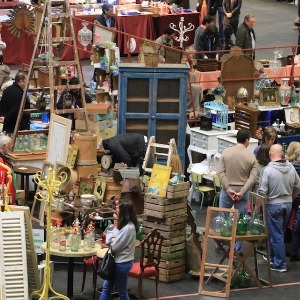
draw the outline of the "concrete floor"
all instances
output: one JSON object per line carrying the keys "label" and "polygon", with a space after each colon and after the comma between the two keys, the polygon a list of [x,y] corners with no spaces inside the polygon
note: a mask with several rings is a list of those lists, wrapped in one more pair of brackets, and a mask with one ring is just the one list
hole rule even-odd
{"label": "concrete floor", "polygon": [[[298,34],[298,28],[293,25],[294,21],[297,16],[297,6],[288,3],[284,1],[268,0],[244,0],[242,6],[242,11],[240,19],[241,22],[245,14],[249,12],[256,16],[255,30],[257,39],[257,47],[279,46],[286,45],[293,45],[297,44]],[[260,289],[255,287],[250,289],[234,290],[231,293],[231,299],[288,299],[292,298],[296,299],[300,292],[300,284],[299,277],[300,263],[288,263],[288,273],[281,273],[273,272],[273,288],[268,288]],[[198,279],[186,274],[183,281],[172,283],[160,283],[159,290],[160,299],[169,299],[173,298],[180,299],[212,299],[212,297],[198,296]],[[86,281],[86,292],[81,296],[79,296],[82,279],[82,264],[76,264],[74,278],[74,287],[75,299],[92,299],[92,281],[91,272],[89,272]],[[55,268],[53,281],[55,289],[59,292],[66,293],[67,273],[67,265],[63,264],[55,263]],[[146,280],[144,284],[143,294],[144,298],[150,299],[155,296],[155,284],[153,280]],[[197,212],[196,222],[198,226],[205,226],[206,211],[205,206],[200,212],[199,205],[197,203],[192,206]],[[88,84],[91,79],[93,69],[88,60],[83,61],[84,79]],[[273,57],[273,50],[257,51],[257,58],[264,58],[269,59]],[[129,279],[128,287],[131,293],[137,295],[137,280]],[[292,54],[290,50],[284,49],[284,55]],[[102,281],[99,277],[97,287],[101,287]],[[18,66],[11,66],[14,73],[17,70]],[[211,254],[217,258],[220,255],[212,251]],[[262,260],[259,265],[264,268],[265,264]],[[95,298],[98,299],[99,293]]]}

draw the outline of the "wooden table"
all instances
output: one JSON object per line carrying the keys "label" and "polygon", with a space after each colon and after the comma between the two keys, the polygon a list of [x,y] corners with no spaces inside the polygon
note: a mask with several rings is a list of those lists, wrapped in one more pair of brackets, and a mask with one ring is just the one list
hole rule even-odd
{"label": "wooden table", "polygon": [[[67,291],[67,295],[71,300],[73,297],[73,293],[74,263],[74,258],[80,257],[84,258],[89,256],[96,255],[99,250],[101,249],[101,245],[97,243],[95,244],[95,248],[93,248],[89,251],[84,250],[83,245],[83,241],[81,241],[81,247],[80,247],[78,252],[74,252],[69,249],[65,251],[59,251],[59,249],[54,249],[50,247],[50,254],[55,256],[64,257],[68,257],[68,270]],[[45,241],[41,246],[42,251],[46,251],[47,245]]]}
{"label": "wooden table", "polygon": [[29,177],[36,174],[39,171],[41,171],[41,169],[36,167],[25,165],[14,165],[13,168],[15,173],[20,175],[21,177],[21,189],[25,190],[25,203],[28,203],[29,197]]}

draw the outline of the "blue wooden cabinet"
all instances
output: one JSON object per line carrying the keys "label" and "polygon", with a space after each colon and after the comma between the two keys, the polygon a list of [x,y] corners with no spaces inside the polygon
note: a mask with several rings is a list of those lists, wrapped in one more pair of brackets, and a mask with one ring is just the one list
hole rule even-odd
{"label": "blue wooden cabinet", "polygon": [[124,63],[119,65],[119,100],[118,123],[118,133],[141,133],[149,137],[154,135],[157,143],[168,144],[171,138],[175,138],[179,155],[181,159],[183,168],[185,164],[185,146],[186,124],[187,94],[187,84],[189,68],[185,65],[176,64],[164,64],[157,67],[145,67],[144,64],[134,64]]}

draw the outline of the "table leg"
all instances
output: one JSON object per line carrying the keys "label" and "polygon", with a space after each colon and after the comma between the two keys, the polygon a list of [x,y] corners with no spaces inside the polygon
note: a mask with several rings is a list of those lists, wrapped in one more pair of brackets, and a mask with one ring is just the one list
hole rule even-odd
{"label": "table leg", "polygon": [[74,259],[73,257],[69,257],[68,260],[68,273],[67,290],[67,296],[71,299],[73,299],[73,284],[74,266]]}
{"label": "table leg", "polygon": [[[24,203],[28,203],[29,197],[29,175],[25,175],[24,178],[25,176],[25,200],[26,202]],[[24,187],[24,182],[23,185]]]}

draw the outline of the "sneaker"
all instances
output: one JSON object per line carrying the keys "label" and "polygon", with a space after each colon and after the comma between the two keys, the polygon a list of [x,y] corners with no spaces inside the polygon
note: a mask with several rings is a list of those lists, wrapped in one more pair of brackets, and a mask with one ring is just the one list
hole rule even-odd
{"label": "sneaker", "polygon": [[[263,261],[264,259],[267,263],[268,261],[268,260],[267,256],[263,255],[262,258],[263,256]],[[271,260],[270,263],[271,266],[274,264]]]}
{"label": "sneaker", "polygon": [[273,264],[271,267],[271,270],[279,272],[287,272],[287,268],[285,267],[275,267]]}

